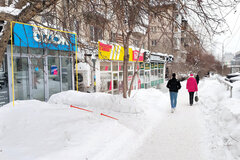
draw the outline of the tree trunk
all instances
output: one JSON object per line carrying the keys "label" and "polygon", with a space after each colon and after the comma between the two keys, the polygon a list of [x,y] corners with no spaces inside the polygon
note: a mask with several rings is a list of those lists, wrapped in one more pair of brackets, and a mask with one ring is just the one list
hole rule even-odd
{"label": "tree trunk", "polygon": [[129,45],[128,43],[124,43],[124,55],[123,70],[123,98],[127,98],[128,82],[128,66],[129,54],[128,56],[129,48],[128,50]]}
{"label": "tree trunk", "polygon": [[129,53],[129,42],[130,36],[132,32],[128,32],[126,36],[127,37],[123,36],[124,51],[124,55],[123,70],[123,98],[127,98],[128,84],[128,69]]}

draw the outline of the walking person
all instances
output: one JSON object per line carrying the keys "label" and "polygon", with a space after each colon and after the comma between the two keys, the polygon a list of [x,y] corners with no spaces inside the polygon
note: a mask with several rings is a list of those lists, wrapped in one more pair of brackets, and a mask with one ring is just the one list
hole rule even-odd
{"label": "walking person", "polygon": [[189,93],[189,98],[190,106],[194,105],[193,104],[193,102],[194,92],[198,91],[197,81],[196,80],[193,75],[194,74],[190,74],[190,77],[188,78],[186,87]]}
{"label": "walking person", "polygon": [[195,78],[198,85],[199,81],[199,75],[197,74]]}
{"label": "walking person", "polygon": [[174,72],[172,75],[172,79],[169,80],[167,84],[167,88],[169,88],[170,95],[171,105],[171,112],[173,113],[175,110],[177,103],[177,99],[178,91],[181,87],[181,86],[180,82],[176,79],[176,75]]}

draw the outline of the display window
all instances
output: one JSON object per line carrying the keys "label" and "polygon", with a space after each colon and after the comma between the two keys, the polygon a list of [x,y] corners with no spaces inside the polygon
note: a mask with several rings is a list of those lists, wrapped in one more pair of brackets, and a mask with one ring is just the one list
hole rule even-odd
{"label": "display window", "polygon": [[100,71],[111,71],[111,62],[101,62],[100,67]]}
{"label": "display window", "polygon": [[101,73],[100,77],[101,85],[100,84],[101,88],[100,86],[100,92],[102,92],[111,91],[112,89],[111,74],[112,73]]}

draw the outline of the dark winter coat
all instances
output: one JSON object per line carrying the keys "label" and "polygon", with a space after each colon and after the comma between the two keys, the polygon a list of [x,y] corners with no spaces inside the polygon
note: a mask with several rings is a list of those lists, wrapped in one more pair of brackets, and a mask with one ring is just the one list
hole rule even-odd
{"label": "dark winter coat", "polygon": [[196,79],[197,85],[199,82],[199,76],[197,75],[195,79]]}
{"label": "dark winter coat", "polygon": [[169,91],[172,92],[178,92],[178,91],[181,87],[181,85],[179,81],[175,78],[173,78],[169,80],[167,84],[167,88],[169,88]]}

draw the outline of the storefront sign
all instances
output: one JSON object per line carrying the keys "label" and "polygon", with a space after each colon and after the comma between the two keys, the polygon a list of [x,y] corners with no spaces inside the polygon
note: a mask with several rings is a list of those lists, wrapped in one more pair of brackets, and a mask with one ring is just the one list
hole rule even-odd
{"label": "storefront sign", "polygon": [[154,62],[151,62],[151,69],[154,69]]}
{"label": "storefront sign", "polygon": [[17,46],[35,48],[45,48],[53,50],[76,51],[74,50],[76,49],[75,42],[75,38],[76,38],[74,34],[57,31],[38,27],[34,27],[34,26],[17,23],[15,23],[13,31],[14,37],[14,45]]}
{"label": "storefront sign", "polygon": [[145,70],[150,70],[150,63],[145,63]]}
{"label": "storefront sign", "polygon": [[150,58],[150,60],[153,61],[164,61],[163,57],[158,55],[152,55],[151,53]]}
{"label": "storefront sign", "polygon": [[140,64],[140,69],[143,70],[144,70],[144,63],[142,61]]}
{"label": "storefront sign", "polygon": [[139,55],[139,58],[138,62],[143,62],[143,60],[144,54],[142,53],[140,53],[140,56],[139,53],[139,51],[138,50],[134,50],[132,51],[133,55],[132,53],[133,57],[132,55],[132,60],[130,58],[129,61],[138,61],[137,60],[138,56]]}
{"label": "storefront sign", "polygon": [[164,66],[164,64],[159,63],[158,66],[158,68],[163,68]]}
{"label": "storefront sign", "polygon": [[122,61],[123,61],[124,53],[124,48],[122,46],[118,45],[113,45],[105,44],[101,42],[98,42],[98,49],[99,49],[98,53],[99,59],[117,60]]}
{"label": "storefront sign", "polygon": [[[115,44],[111,45],[109,44],[105,44],[101,42],[98,42],[98,53],[99,59],[115,60],[119,61],[123,61],[124,59],[124,48],[122,46]],[[129,60],[130,62],[138,60],[137,59],[139,51],[135,50],[133,52],[132,48],[129,48]],[[143,62],[143,53],[141,53],[139,58],[139,62]]]}

